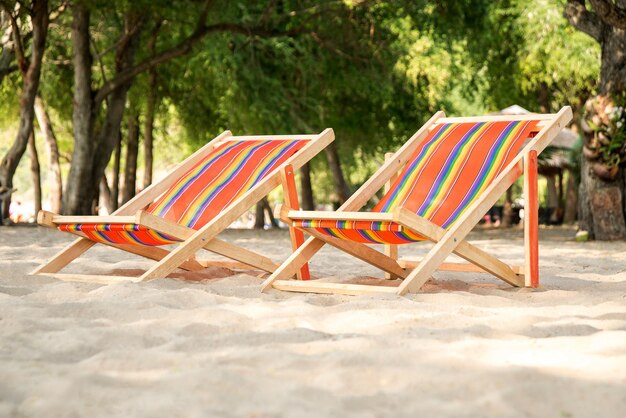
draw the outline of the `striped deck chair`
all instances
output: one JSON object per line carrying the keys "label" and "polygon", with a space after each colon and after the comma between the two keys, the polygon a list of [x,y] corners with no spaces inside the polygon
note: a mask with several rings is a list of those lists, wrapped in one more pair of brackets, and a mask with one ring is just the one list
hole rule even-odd
{"label": "striped deck chair", "polygon": [[[486,271],[515,286],[537,287],[538,283],[537,156],[572,118],[571,108],[565,107],[555,114],[448,118],[439,111],[418,131],[343,205],[335,212],[299,211],[284,205],[276,212],[285,223],[312,236],[262,284],[262,291],[272,287],[282,290],[305,292],[350,294],[395,293],[402,295],[419,290],[435,270]],[[511,266],[466,241],[465,237],[502,195],[522,173],[525,173],[525,247],[526,261],[524,266]],[[386,271],[386,277],[404,279],[398,287],[315,281],[286,280],[325,244],[329,244]],[[421,261],[397,260],[397,245],[428,240],[435,244]],[[371,212],[358,212],[386,183],[388,191]],[[451,253],[457,254],[472,264],[443,263]],[[365,244],[385,244],[383,253]]]}
{"label": "striped deck chair", "polygon": [[[280,184],[293,183],[293,171],[309,161],[335,138],[331,128],[316,135],[262,136],[234,136],[227,130],[177,166],[163,180],[148,187],[110,216],[62,216],[43,210],[38,215],[38,223],[81,237],[32,273],[49,275],[66,280],[105,282],[126,281],[139,281],[165,277],[175,269],[200,270],[210,265],[227,265],[233,267],[250,266],[269,272],[273,271],[279,266],[267,257],[218,239],[217,235]],[[100,276],[58,273],[68,264],[97,243],[106,245],[158,261],[140,277]],[[195,259],[195,253],[202,248],[234,260],[231,264]],[[292,230],[292,236],[300,243],[304,242],[302,232]],[[160,247],[169,244],[178,244],[172,251]],[[297,200],[287,200],[292,206]],[[307,273],[305,266],[300,271]]]}

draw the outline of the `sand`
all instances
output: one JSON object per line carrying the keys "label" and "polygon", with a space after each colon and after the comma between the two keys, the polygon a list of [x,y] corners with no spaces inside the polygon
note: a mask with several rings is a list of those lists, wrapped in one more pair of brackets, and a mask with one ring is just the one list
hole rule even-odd
{"label": "sand", "polygon": [[[164,279],[146,283],[105,285],[63,282],[47,277],[31,277],[27,273],[64,246],[70,239],[59,232],[33,227],[0,227],[0,417],[387,417],[624,417],[626,409],[626,243],[576,243],[571,229],[541,230],[541,290],[515,289],[484,274],[438,272],[422,293],[408,296],[353,297],[272,292],[260,295],[258,272],[231,272],[223,269],[204,272],[192,280]],[[96,248],[70,266],[69,271],[85,273],[146,269],[150,263],[118,251]],[[280,262],[289,252],[288,235],[284,232],[226,231],[224,239],[260,251]],[[342,277],[380,277],[380,272],[332,249],[324,249],[311,266],[317,275],[338,274]],[[522,262],[521,231],[475,231],[471,236],[474,242],[512,262]],[[428,249],[425,243],[403,248],[400,255],[420,255]]]}

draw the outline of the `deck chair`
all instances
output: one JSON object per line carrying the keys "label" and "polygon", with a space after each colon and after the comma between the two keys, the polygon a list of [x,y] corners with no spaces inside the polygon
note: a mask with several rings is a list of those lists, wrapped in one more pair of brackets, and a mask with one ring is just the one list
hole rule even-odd
{"label": "deck chair", "polygon": [[[218,239],[217,235],[225,229],[282,182],[285,168],[289,168],[293,179],[293,171],[309,161],[334,139],[333,129],[327,129],[319,134],[278,136],[233,136],[228,130],[222,133],[173,169],[163,180],[150,186],[109,216],[62,216],[43,210],[38,215],[38,223],[81,237],[32,273],[49,275],[66,280],[87,281],[105,283],[129,280],[134,282],[165,277],[177,268],[194,271],[200,270],[210,265],[224,265],[194,258],[196,252],[202,248],[234,260],[234,267],[243,266],[257,268],[267,272],[273,271],[279,266],[267,257]],[[101,276],[58,273],[68,264],[97,243],[106,245],[158,261],[140,277]],[[178,244],[172,251],[160,247],[169,244]]]}
{"label": "deck chair", "polygon": [[[514,286],[536,287],[538,283],[537,156],[572,118],[571,108],[565,107],[555,114],[448,118],[439,111],[419,130],[350,198],[336,211],[322,212],[294,210],[284,204],[276,214],[289,225],[311,235],[262,285],[262,291],[272,288],[286,291],[349,294],[396,293],[400,295],[419,290],[435,270],[486,271]],[[525,266],[511,266],[466,241],[465,237],[523,172],[526,208],[524,214]],[[386,277],[404,279],[398,287],[331,282],[287,280],[325,244],[329,244],[385,271]],[[431,240],[434,245],[421,261],[397,260],[397,245]],[[388,191],[371,212],[358,212],[386,183],[391,183]],[[457,254],[472,264],[443,263],[451,253]],[[365,244],[385,244],[383,253]]]}

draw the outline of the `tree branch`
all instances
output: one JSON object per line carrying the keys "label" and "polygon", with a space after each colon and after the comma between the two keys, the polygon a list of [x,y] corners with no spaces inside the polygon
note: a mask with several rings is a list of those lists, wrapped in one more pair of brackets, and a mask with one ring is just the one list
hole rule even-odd
{"label": "tree branch", "polygon": [[138,64],[119,73],[116,78],[105,83],[98,91],[95,97],[95,102],[99,103],[108,95],[116,89],[136,76],[160,64],[181,56],[185,55],[191,51],[194,46],[206,36],[212,33],[223,32],[239,33],[248,36],[274,37],[291,36],[295,36],[306,32],[301,28],[285,31],[277,31],[256,27],[248,27],[235,23],[219,23],[207,26],[202,22],[195,31],[188,37],[178,44],[173,47],[145,60]]}
{"label": "tree branch", "polygon": [[602,20],[604,22],[609,25],[622,30],[626,29],[626,11],[610,1],[604,0],[589,0],[595,12]]}
{"label": "tree branch", "polygon": [[599,42],[602,40],[604,25],[603,23],[596,13],[592,13],[586,9],[584,0],[569,0],[565,6],[563,14],[566,19],[577,29],[587,34]]}

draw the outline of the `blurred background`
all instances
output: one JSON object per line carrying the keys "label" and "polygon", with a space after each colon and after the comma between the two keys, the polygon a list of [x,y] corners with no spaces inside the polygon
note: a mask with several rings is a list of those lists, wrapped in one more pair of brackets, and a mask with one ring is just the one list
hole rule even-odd
{"label": "blurred background", "polygon": [[[280,0],[252,1],[0,0],[0,193],[4,222],[32,222],[39,208],[67,214],[110,213],[210,139],[229,128],[235,135],[310,133],[333,127],[337,141],[298,173],[302,208],[337,207],[382,164],[385,152],[394,151],[438,109],[457,116],[497,113],[557,112],[564,104],[574,108],[575,121],[540,158],[541,222],[546,224],[577,223],[592,239],[625,239],[624,206],[626,138],[623,109],[626,72],[624,1],[454,1]],[[524,205],[520,180],[485,217],[485,222],[497,226],[516,225]],[[265,228],[272,226],[271,207],[282,198],[277,190],[235,226]]]}

